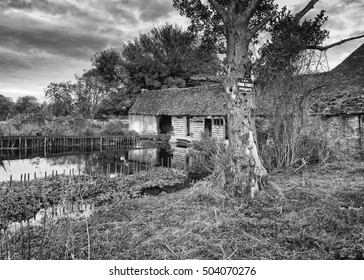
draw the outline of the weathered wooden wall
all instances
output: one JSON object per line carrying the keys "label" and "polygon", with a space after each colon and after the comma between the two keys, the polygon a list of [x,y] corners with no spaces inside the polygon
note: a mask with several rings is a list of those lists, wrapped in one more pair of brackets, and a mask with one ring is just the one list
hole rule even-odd
{"label": "weathered wooden wall", "polygon": [[224,120],[221,118],[214,118],[212,124],[212,137],[221,138],[219,139],[224,139],[225,137],[225,131]]}
{"label": "weathered wooden wall", "polygon": [[129,115],[129,130],[134,131],[135,131],[140,134],[158,134],[158,125],[157,118],[156,116],[142,115],[131,115],[133,114]]}
{"label": "weathered wooden wall", "polygon": [[202,132],[203,133],[204,131],[204,118],[202,117],[192,117],[191,120],[191,133],[194,138],[200,138]]}
{"label": "weathered wooden wall", "polygon": [[343,150],[352,148],[359,149],[364,149],[364,115],[350,115],[348,116],[337,116],[329,117],[324,120],[325,126],[325,131],[331,145]]}
{"label": "weathered wooden wall", "polygon": [[175,138],[176,137],[180,137],[187,136],[187,119],[184,115],[183,117],[172,117],[172,125]]}
{"label": "weathered wooden wall", "polygon": [[[158,125],[159,119],[157,116],[137,115],[129,115],[129,130],[133,130],[140,134],[158,134]],[[183,137],[187,136],[187,116],[175,116],[171,118],[174,137]],[[201,135],[205,130],[205,121],[206,117],[202,116],[194,116],[190,118],[190,136],[194,138],[199,139]],[[225,126],[224,119],[220,117],[207,118],[212,120],[212,129],[211,133],[213,137],[224,139],[225,137]]]}

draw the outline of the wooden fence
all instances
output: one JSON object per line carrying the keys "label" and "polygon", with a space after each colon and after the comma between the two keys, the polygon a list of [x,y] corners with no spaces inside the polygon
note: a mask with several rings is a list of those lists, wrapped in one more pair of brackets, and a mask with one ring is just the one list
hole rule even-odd
{"label": "wooden fence", "polygon": [[135,136],[102,136],[98,137],[90,136],[27,136],[7,136],[5,137],[0,137],[0,149],[4,150],[9,149],[26,149],[54,147],[85,146],[91,146],[95,147],[112,146],[116,147],[124,145],[133,145],[139,141],[139,137]]}
{"label": "wooden fence", "polygon": [[140,139],[138,136],[101,136],[103,137],[85,136],[80,137],[78,136],[21,136],[17,137],[13,136],[8,136],[4,137],[0,137],[0,158],[4,160],[10,159],[14,159],[14,152],[16,152],[19,157],[24,158],[31,157],[35,155],[44,155],[55,154],[59,155],[66,154],[71,150],[77,149],[79,150],[100,151],[112,149],[117,149],[123,147],[136,145]]}
{"label": "wooden fence", "polygon": [[[91,174],[82,174],[83,175],[97,175],[110,176],[112,175],[118,177],[129,175],[136,174],[142,171],[147,171],[156,166],[161,166],[169,168],[173,167],[172,166],[172,157],[168,157],[164,159],[162,158],[160,163],[153,163],[133,161],[129,161],[126,163],[116,163],[118,162],[103,164],[100,169],[90,173]],[[45,172],[41,174],[33,173],[24,173],[20,175],[20,178],[14,178],[11,174],[9,178],[10,187],[13,181],[17,181],[21,183],[26,183],[32,180],[52,177],[63,176],[70,176],[81,175],[81,170],[80,169],[76,170],[73,168],[67,171],[59,172],[57,170],[53,170],[50,172],[45,171]],[[5,180],[2,184],[0,181],[0,186],[6,183]],[[183,169],[186,170],[187,166]]]}

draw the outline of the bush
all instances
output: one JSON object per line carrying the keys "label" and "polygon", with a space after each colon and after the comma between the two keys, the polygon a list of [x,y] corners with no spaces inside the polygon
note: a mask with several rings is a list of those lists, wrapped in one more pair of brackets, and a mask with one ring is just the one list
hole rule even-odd
{"label": "bush", "polygon": [[273,137],[264,142],[259,144],[261,158],[265,167],[269,170],[291,167],[297,168],[298,167],[307,164],[322,164],[325,162],[335,160],[342,156],[339,151],[330,146],[329,142],[324,133],[323,133],[316,127],[309,127],[310,131],[305,131],[305,133],[296,133],[293,131],[287,130],[278,137]]}
{"label": "bush", "polygon": [[197,142],[193,142],[191,155],[192,159],[192,164],[189,168],[191,173],[194,173],[204,175],[212,175],[216,180],[214,181],[219,182],[220,175],[224,174],[229,165],[229,158],[228,149],[226,145],[220,140],[216,138],[209,136],[209,134],[201,134],[201,140]]}
{"label": "bush", "polygon": [[136,135],[134,136],[138,135],[136,132],[128,130],[128,125],[127,125],[121,121],[111,121],[113,122],[108,122],[105,126],[101,131],[100,133],[103,135],[129,135],[131,136]]}

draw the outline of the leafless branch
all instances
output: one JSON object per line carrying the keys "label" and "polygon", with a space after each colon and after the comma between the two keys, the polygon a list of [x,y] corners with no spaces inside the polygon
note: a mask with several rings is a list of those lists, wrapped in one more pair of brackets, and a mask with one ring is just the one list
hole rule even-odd
{"label": "leafless branch", "polygon": [[340,45],[349,41],[359,39],[364,37],[364,34],[358,36],[347,38],[348,39],[343,39],[339,41],[326,46],[319,46],[311,45],[306,47],[306,49],[312,49],[317,50],[324,51],[336,46]]}
{"label": "leafless branch", "polygon": [[314,7],[314,5],[320,0],[310,0],[310,2],[299,12],[295,15],[294,20],[295,22],[299,22],[304,15]]}

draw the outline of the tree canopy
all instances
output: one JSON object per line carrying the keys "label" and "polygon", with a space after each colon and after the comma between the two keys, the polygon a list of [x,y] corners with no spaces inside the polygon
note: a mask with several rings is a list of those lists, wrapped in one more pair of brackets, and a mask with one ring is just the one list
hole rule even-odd
{"label": "tree canopy", "polygon": [[47,87],[44,91],[45,91],[45,96],[48,101],[48,108],[49,112],[55,116],[64,116],[69,115],[73,112],[73,107],[72,88],[73,86],[71,82],[63,82],[57,83],[51,82]]}
{"label": "tree canopy", "polygon": [[14,112],[14,107],[15,105],[11,98],[7,97],[3,96],[5,95],[0,94],[0,121],[6,120],[7,117],[11,116]]}
{"label": "tree canopy", "polygon": [[191,76],[202,73],[209,74],[215,73],[219,67],[220,62],[217,56],[217,49],[212,45],[206,46],[201,39],[196,34],[189,31],[184,31],[180,27],[173,25],[167,24],[160,27],[152,29],[149,33],[140,35],[132,41],[127,42],[123,44],[121,54],[113,49],[103,51],[95,55],[93,59],[93,64],[96,70],[108,81],[117,81],[123,83],[126,87],[127,92],[133,94],[139,93],[142,88],[151,89],[157,89],[169,87],[183,87],[195,85],[191,80]]}
{"label": "tree canopy", "polygon": [[37,98],[33,96],[27,95],[18,98],[15,104],[15,110],[19,113],[34,113],[39,111],[41,106],[37,100]]}

